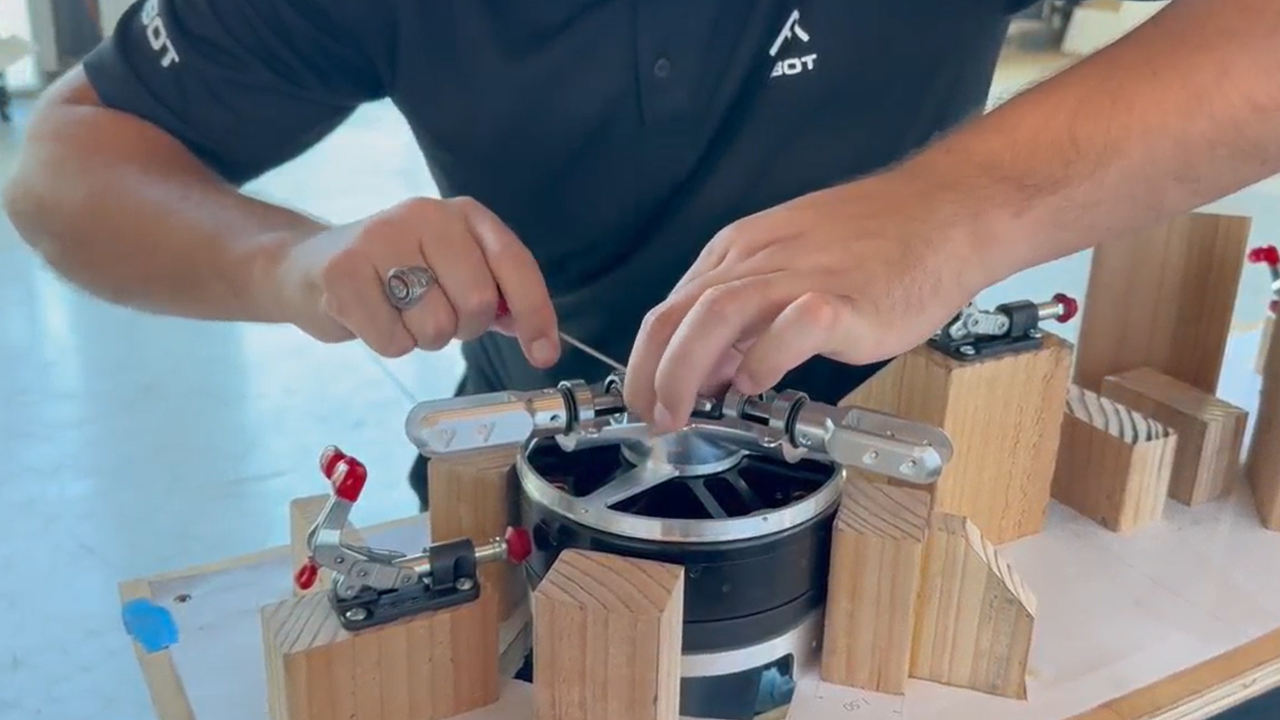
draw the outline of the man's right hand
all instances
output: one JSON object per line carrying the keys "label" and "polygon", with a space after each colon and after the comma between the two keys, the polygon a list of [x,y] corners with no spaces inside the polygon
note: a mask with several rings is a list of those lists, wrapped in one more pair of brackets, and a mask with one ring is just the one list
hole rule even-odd
{"label": "man's right hand", "polygon": [[[289,249],[272,274],[287,315],[297,327],[323,342],[340,342],[357,338],[384,357],[400,357],[417,348],[438,351],[454,339],[471,340],[492,329],[518,337],[527,358],[535,367],[544,368],[556,363],[560,352],[557,318],[543,276],[532,254],[506,225],[488,209],[469,197],[444,200],[411,199],[366,219],[322,231]],[[392,268],[425,265],[438,279],[415,306],[403,312],[395,308],[386,297],[385,280]],[[506,299],[511,315],[496,321],[500,298]]]}

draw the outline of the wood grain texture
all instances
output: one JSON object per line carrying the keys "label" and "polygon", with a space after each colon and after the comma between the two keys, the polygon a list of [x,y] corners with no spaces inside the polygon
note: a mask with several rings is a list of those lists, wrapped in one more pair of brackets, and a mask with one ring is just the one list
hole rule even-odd
{"label": "wood grain texture", "polygon": [[911,677],[1015,699],[1027,699],[1026,677],[1036,609],[1035,597],[972,522],[960,516],[937,512],[932,518],[925,551],[911,661]]}
{"label": "wood grain texture", "polygon": [[1068,394],[1067,408],[1063,418],[1062,439],[1054,478],[1053,495],[1056,500],[1117,533],[1127,534],[1159,521],[1163,515],[1180,438],[1165,426],[1123,405],[1072,384]]}
{"label": "wood grain texture", "polygon": [[1239,479],[1241,472],[1240,460],[1248,417],[1247,411],[1188,384],[1150,368],[1139,368],[1103,379],[1101,394],[1168,427],[1178,438],[1169,492],[1171,497],[1184,504],[1193,506],[1218,499],[1227,494]]}
{"label": "wood grain texture", "polygon": [[1105,243],[1093,250],[1090,275],[1082,313],[1074,383],[1098,393],[1104,377],[1148,366],[1213,395],[1217,389],[1251,227],[1250,218],[1191,212],[1122,241]]}
{"label": "wood grain texture", "polygon": [[1280,532],[1280,333],[1275,333],[1270,340],[1267,353],[1267,363],[1264,370],[1255,426],[1246,461],[1245,474],[1252,491],[1260,520],[1267,529]]}
{"label": "wood grain texture", "polygon": [[495,598],[483,595],[474,603],[434,613],[426,613],[352,634],[342,628],[325,594],[308,594],[263,607],[261,615],[270,719],[278,720],[442,720],[495,703],[499,697],[498,654],[498,627]]}
{"label": "wood grain texture", "polygon": [[[504,536],[505,530],[519,520],[518,497],[513,469],[516,453],[513,448],[497,448],[434,458],[428,464],[428,491],[430,510],[431,542],[436,543],[467,537],[478,545]],[[518,568],[508,563],[490,563],[480,569],[480,580],[498,596],[498,607],[502,620],[511,617],[528,598],[527,587]]]}
{"label": "wood grain texture", "polygon": [[[295,570],[308,560],[307,535],[332,496],[326,494],[292,499],[289,505],[290,531],[290,551]],[[321,568],[316,582],[309,590],[303,590],[294,585],[293,592],[297,595],[320,591],[327,591],[332,582],[332,571]],[[365,542],[359,529],[348,523],[342,534],[343,541],[352,546],[364,546]]]}
{"label": "wood grain texture", "polygon": [[858,473],[846,480],[834,532],[821,664],[821,679],[834,684],[891,694],[903,695],[909,675],[916,604],[932,497],[924,490],[870,482]]}
{"label": "wood grain texture", "polygon": [[950,435],[955,451],[933,490],[935,510],[968,517],[993,544],[1001,545],[1041,531],[1050,499],[1073,346],[1057,336],[1046,332],[1044,346],[1039,350],[968,362],[956,361],[923,345],[898,358],[843,400],[841,404],[862,406],[941,427]]}
{"label": "wood grain texture", "polygon": [[600,720],[607,717],[631,720],[677,720],[679,716],[680,662],[682,642],[684,571],[682,567],[588,551],[570,550],[561,553],[533,595],[535,720]]}

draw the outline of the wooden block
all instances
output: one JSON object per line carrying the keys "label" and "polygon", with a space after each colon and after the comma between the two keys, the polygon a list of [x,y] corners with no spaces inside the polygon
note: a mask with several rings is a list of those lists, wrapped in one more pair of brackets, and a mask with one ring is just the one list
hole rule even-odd
{"label": "wooden block", "polygon": [[903,694],[910,670],[911,646],[924,545],[928,529],[931,495],[923,490],[869,482],[857,473],[847,479],[835,525],[820,675],[825,682],[888,694]]}
{"label": "wooden block", "polygon": [[[289,506],[290,518],[290,546],[293,569],[297,569],[308,560],[309,554],[307,547],[307,534],[315,523],[329,500],[330,494],[291,499]],[[294,595],[300,595],[321,590],[327,591],[331,584],[332,572],[322,568],[318,575],[317,581],[309,590],[303,590],[294,585]],[[349,523],[342,535],[343,541],[354,546],[363,546],[365,542],[359,530]]]}
{"label": "wooden block", "polygon": [[264,607],[260,613],[266,662],[269,717],[273,720],[442,720],[495,703],[499,696],[498,659],[498,626],[494,598],[483,595],[478,601],[452,609],[407,618],[352,634],[342,628],[325,594],[312,593]]}
{"label": "wooden block", "polygon": [[588,551],[569,550],[562,553],[534,592],[534,687],[536,720],[600,720],[607,717],[631,720],[677,720],[679,712],[680,663],[682,642],[684,571],[682,567]]}
{"label": "wooden block", "polygon": [[911,663],[911,677],[1015,699],[1027,698],[1026,678],[1035,614],[1035,598],[974,524],[959,516],[936,512],[932,519],[925,553]]}
{"label": "wooden block", "polygon": [[1171,497],[1184,504],[1193,506],[1219,498],[1229,493],[1241,472],[1240,459],[1248,417],[1247,411],[1190,385],[1150,368],[1140,368],[1104,379],[1102,386],[1103,395],[1169,428],[1178,438],[1169,491]]}
{"label": "wooden block", "polygon": [[1053,487],[1053,498],[1115,532],[1128,533],[1160,520],[1166,503],[1176,450],[1181,440],[1165,426],[1114,401],[1074,385],[1069,390]]}
{"label": "wooden block", "polygon": [[1253,494],[1261,523],[1271,531],[1280,531],[1280,332],[1270,337],[1255,425],[1246,463],[1245,473]]}
{"label": "wooden block", "polygon": [[1261,333],[1261,337],[1258,351],[1255,362],[1255,370],[1260,376],[1264,373],[1267,358],[1275,323],[1275,316],[1269,312],[1265,317]]}
{"label": "wooden block", "polygon": [[942,427],[951,437],[955,452],[933,489],[935,510],[969,517],[992,543],[1000,545],[1041,531],[1049,503],[1071,361],[1071,344],[1047,332],[1042,349],[968,362],[959,362],[923,345],[895,360],[842,401]]}
{"label": "wooden block", "polygon": [[[431,543],[436,543],[467,537],[478,545],[503,536],[508,527],[518,522],[519,514],[516,482],[512,468],[518,451],[512,448],[497,448],[432,459],[428,464],[428,487]],[[481,582],[498,596],[499,616],[504,620],[512,616],[527,600],[527,588],[519,568],[509,563],[490,563],[480,569]]]}
{"label": "wooden block", "polygon": [[1193,212],[1152,228],[1126,241],[1106,243],[1094,249],[1087,293],[1083,305],[1074,383],[1099,393],[1104,377],[1147,366],[1211,394],[1216,393],[1251,227],[1250,218]]}

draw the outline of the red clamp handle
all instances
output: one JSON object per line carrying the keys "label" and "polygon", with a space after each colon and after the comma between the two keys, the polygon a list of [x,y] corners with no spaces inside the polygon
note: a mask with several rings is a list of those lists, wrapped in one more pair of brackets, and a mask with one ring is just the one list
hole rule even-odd
{"label": "red clamp handle", "polygon": [[1077,300],[1063,293],[1058,293],[1053,296],[1052,300],[1060,305],[1062,309],[1061,314],[1055,319],[1060,323],[1067,323],[1078,315],[1079,305]]}
{"label": "red clamp handle", "polygon": [[1274,245],[1268,245],[1250,249],[1247,255],[1248,262],[1255,264],[1265,264],[1271,267],[1275,267],[1280,266],[1280,251]]}
{"label": "red clamp handle", "polygon": [[308,560],[294,573],[294,581],[296,586],[301,590],[309,590],[317,581],[319,573],[319,566],[312,560]]}
{"label": "red clamp handle", "polygon": [[505,540],[507,547],[507,561],[517,565],[522,563],[531,556],[533,549],[532,539],[529,531],[521,527],[509,527],[505,534]]}
{"label": "red clamp handle", "polygon": [[359,499],[367,480],[367,469],[363,463],[334,446],[328,446],[321,452],[320,461],[321,471],[334,487],[334,493],[338,498],[353,503]]}

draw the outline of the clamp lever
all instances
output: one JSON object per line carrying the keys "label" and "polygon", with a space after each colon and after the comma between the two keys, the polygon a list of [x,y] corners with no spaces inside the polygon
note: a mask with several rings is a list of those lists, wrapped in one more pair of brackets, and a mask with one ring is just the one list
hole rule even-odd
{"label": "clamp lever", "polygon": [[479,564],[502,560],[520,564],[532,553],[531,537],[524,528],[509,528],[504,536],[477,547],[467,537],[438,543],[415,555],[345,544],[341,536],[351,510],[363,490],[368,475],[365,465],[332,445],[321,454],[320,465],[334,492],[306,537],[310,558],[294,573],[295,584],[304,591],[315,585],[322,567],[334,573],[329,599],[344,629],[352,631],[387,623],[410,615],[457,606],[478,599],[481,590],[477,572]]}
{"label": "clamp lever", "polygon": [[1077,316],[1079,307],[1075,299],[1063,293],[1057,293],[1047,302],[1039,303],[1023,300],[1001,304],[989,311],[979,309],[974,302],[970,302],[955,317],[927,342],[928,346],[956,360],[969,361],[1038,348],[1043,345],[1043,333],[1039,324],[1050,319],[1064,324]]}

